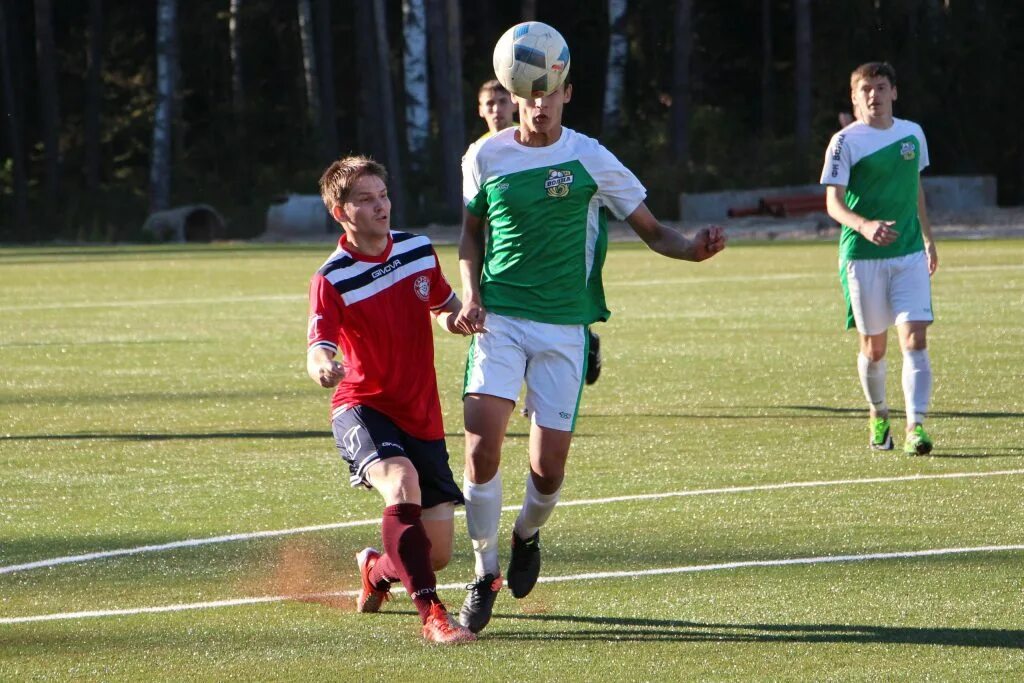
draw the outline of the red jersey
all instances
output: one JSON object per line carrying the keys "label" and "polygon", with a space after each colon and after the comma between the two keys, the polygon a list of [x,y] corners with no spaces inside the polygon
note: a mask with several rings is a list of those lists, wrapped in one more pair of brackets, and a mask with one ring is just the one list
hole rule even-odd
{"label": "red jersey", "polygon": [[360,254],[349,248],[343,234],[336,250],[312,278],[310,285],[308,342],[309,348],[322,347],[340,355],[346,374],[332,396],[332,415],[357,405],[366,405],[386,415],[403,431],[419,439],[432,440],[444,438],[444,431],[434,365],[434,351],[430,312],[446,305],[455,294],[442,273],[435,251],[427,237],[392,230],[386,249],[378,258]]}

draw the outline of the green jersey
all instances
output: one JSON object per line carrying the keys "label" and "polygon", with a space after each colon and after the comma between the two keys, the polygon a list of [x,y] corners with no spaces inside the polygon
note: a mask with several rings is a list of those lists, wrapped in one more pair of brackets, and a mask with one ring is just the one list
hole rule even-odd
{"label": "green jersey", "polygon": [[919,124],[894,117],[891,128],[879,130],[857,120],[834,135],[828,148],[820,182],[824,185],[846,186],[845,201],[850,209],[868,220],[892,220],[899,237],[887,246],[876,245],[849,226],[843,226],[840,242],[840,260],[890,258],[920,251],[924,248],[918,211],[920,173],[929,163],[927,143]]}
{"label": "green jersey", "polygon": [[515,140],[516,128],[508,128],[471,145],[463,160],[463,193],[467,211],[489,222],[480,286],[483,304],[488,311],[552,324],[588,324],[608,318],[601,276],[607,245],[607,213],[623,220],[635,210],[646,197],[646,190],[632,173],[596,140],[564,127],[558,140],[549,147],[526,147]]}

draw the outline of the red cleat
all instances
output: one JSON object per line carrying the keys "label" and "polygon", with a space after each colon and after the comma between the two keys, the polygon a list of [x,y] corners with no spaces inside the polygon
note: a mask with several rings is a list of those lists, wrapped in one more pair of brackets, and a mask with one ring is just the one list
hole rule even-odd
{"label": "red cleat", "polygon": [[356,558],[362,584],[356,603],[357,611],[363,613],[374,613],[379,611],[383,603],[391,598],[388,590],[379,590],[372,585],[369,579],[369,572],[381,555],[376,549],[369,547],[357,553]]}
{"label": "red cleat", "polygon": [[439,603],[434,603],[431,607],[427,619],[422,628],[422,636],[429,642],[440,644],[456,644],[477,641],[476,635],[468,629],[455,622],[448,614],[444,606]]}

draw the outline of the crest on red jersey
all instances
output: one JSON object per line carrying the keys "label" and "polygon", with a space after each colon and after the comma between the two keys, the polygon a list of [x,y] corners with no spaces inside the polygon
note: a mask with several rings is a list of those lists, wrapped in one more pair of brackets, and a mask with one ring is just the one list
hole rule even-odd
{"label": "crest on red jersey", "polygon": [[413,284],[414,292],[416,293],[417,297],[424,301],[428,301],[430,290],[430,282],[428,276],[422,275],[415,279]]}

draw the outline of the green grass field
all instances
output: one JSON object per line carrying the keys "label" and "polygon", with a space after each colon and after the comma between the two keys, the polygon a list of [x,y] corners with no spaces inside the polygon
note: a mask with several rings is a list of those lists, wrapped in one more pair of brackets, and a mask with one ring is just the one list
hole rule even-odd
{"label": "green grass field", "polygon": [[[356,615],[347,592],[358,586],[353,553],[379,542],[379,496],[350,488],[328,428],[328,394],[304,376],[306,285],[331,247],[256,246],[1,249],[0,254],[0,635],[0,679],[621,681],[702,679],[879,680],[1013,680],[1024,676],[1024,241],[943,242],[933,289],[938,320],[929,338],[936,383],[929,429],[938,446],[930,458],[867,450],[865,408],[855,371],[855,336],[844,331],[834,244],[735,244],[712,262],[698,265],[668,261],[637,245],[613,245],[604,276],[613,319],[601,327],[605,372],[585,393],[561,505],[546,528],[543,582],[522,602],[503,592],[479,643],[455,649],[423,645],[411,603],[401,594],[378,615]],[[454,471],[462,472],[461,378],[467,341],[437,331],[437,364]],[[519,502],[526,468],[526,421],[514,415],[504,456],[506,504]],[[454,561],[439,577],[449,606],[457,610],[473,563],[461,516]],[[903,407],[894,337],[889,358],[889,403]],[[91,559],[73,556],[162,544],[173,547]],[[457,280],[455,250],[441,248],[445,269]],[[180,542],[234,535],[241,539],[189,545]],[[508,535],[515,513],[504,513],[501,534]]]}

